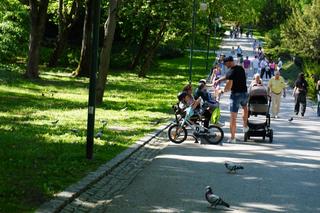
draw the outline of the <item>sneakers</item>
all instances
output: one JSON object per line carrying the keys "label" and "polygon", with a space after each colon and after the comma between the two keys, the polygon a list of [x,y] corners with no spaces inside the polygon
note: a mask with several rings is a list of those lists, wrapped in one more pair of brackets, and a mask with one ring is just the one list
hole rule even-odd
{"label": "sneakers", "polygon": [[227,141],[227,143],[236,143],[236,138],[231,139],[230,137]]}
{"label": "sneakers", "polygon": [[249,131],[249,127],[247,126],[248,127],[243,127],[243,132],[246,133]]}
{"label": "sneakers", "polygon": [[219,127],[221,127],[225,126],[225,123],[222,123],[218,121],[215,125]]}

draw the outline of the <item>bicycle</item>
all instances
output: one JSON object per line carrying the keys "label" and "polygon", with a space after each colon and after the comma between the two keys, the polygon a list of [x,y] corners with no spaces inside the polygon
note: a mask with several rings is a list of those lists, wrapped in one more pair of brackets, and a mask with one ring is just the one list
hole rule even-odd
{"label": "bicycle", "polygon": [[[185,141],[188,135],[194,138],[198,143],[200,138],[200,144],[204,143],[215,144],[219,144],[223,140],[224,136],[224,132],[219,126],[210,124],[208,128],[204,127],[204,121],[205,117],[203,116],[201,112],[195,113],[193,109],[189,107],[183,110],[178,105],[173,107],[175,114],[175,122],[168,130],[168,134],[169,140],[175,143],[179,144]],[[190,133],[188,133],[188,129],[191,129]]]}

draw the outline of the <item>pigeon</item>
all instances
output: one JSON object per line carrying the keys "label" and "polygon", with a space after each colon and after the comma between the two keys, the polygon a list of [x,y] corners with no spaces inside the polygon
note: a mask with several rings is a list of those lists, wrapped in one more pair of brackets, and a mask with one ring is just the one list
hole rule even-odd
{"label": "pigeon", "polygon": [[57,120],[50,122],[54,125],[58,123],[59,121],[60,120]]}
{"label": "pigeon", "polygon": [[120,111],[124,111],[128,108],[126,107],[125,107],[120,110]]}
{"label": "pigeon", "polygon": [[105,120],[100,120],[100,121],[102,124],[102,128],[103,128],[107,125],[107,121]]}
{"label": "pigeon", "polygon": [[99,130],[97,134],[96,133],[95,138],[97,138],[101,139],[102,135],[103,135],[103,131],[101,130]]}
{"label": "pigeon", "polygon": [[225,162],[224,166],[225,164],[225,166],[229,171],[230,172],[236,173],[236,171],[240,169],[244,169],[244,167],[240,165],[235,165],[237,164]]}
{"label": "pigeon", "polygon": [[71,129],[70,131],[74,133],[79,133],[81,131],[77,129]]}
{"label": "pigeon", "polygon": [[207,201],[211,204],[211,208],[212,206],[216,207],[217,205],[221,205],[226,207],[229,208],[230,208],[230,205],[224,201],[217,195],[213,194],[212,190],[210,186],[207,186],[206,189],[205,197]]}

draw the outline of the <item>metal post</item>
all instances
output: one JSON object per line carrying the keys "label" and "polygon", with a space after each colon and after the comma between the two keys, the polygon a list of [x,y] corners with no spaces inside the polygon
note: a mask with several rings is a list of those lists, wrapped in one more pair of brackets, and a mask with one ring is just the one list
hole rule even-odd
{"label": "metal post", "polygon": [[192,80],[192,64],[193,54],[194,42],[195,32],[196,16],[196,0],[193,0],[193,4],[192,21],[192,36],[190,52],[189,63],[189,84],[191,84]]}
{"label": "metal post", "polygon": [[87,136],[86,151],[86,155],[87,159],[92,159],[93,157],[94,132],[95,110],[95,106],[96,92],[95,94],[96,86],[96,75],[98,68],[98,58],[99,38],[99,34],[100,14],[101,0],[91,0],[93,5],[92,10],[93,25],[92,36],[92,56],[90,77],[89,88],[88,114],[87,127]]}
{"label": "metal post", "polygon": [[208,16],[208,25],[207,40],[207,48],[206,63],[206,71],[208,71],[208,63],[209,57],[210,43],[210,24],[211,24],[210,20],[210,16]]}
{"label": "metal post", "polygon": [[213,43],[214,41],[213,45],[214,45],[213,51],[214,49],[214,55],[216,52],[215,53],[216,49],[216,46],[215,48],[216,42],[216,26],[217,24],[215,19],[214,24],[214,36]]}

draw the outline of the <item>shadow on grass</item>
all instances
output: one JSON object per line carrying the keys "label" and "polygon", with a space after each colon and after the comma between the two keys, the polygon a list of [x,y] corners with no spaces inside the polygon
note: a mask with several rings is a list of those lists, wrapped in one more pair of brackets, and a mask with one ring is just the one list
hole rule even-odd
{"label": "shadow on grass", "polygon": [[6,91],[0,91],[0,103],[1,107],[0,111],[9,112],[21,112],[26,109],[31,108],[39,110],[58,109],[70,109],[86,107],[86,104],[84,103],[77,102],[64,99],[59,99],[52,97],[42,96],[41,92],[38,96],[32,94],[28,94]]}
{"label": "shadow on grass", "polygon": [[[4,129],[0,128],[1,141],[0,146],[0,167],[3,172],[0,173],[0,212],[24,212],[37,207],[42,203],[50,199],[54,193],[57,193],[84,176],[89,172],[94,170],[100,165],[110,160],[129,146],[133,141],[130,137],[137,135],[142,135],[150,131],[150,129],[135,129],[117,132],[110,130],[106,130],[101,140],[96,140],[94,147],[94,159],[90,161],[85,159],[86,148],[85,139],[85,130],[79,128],[79,133],[72,133],[69,126],[41,124],[37,125],[28,123],[24,123],[25,118],[18,118],[13,121],[9,118],[1,118],[1,123],[11,124],[13,128]],[[72,139],[72,143],[63,141],[64,137]]]}

